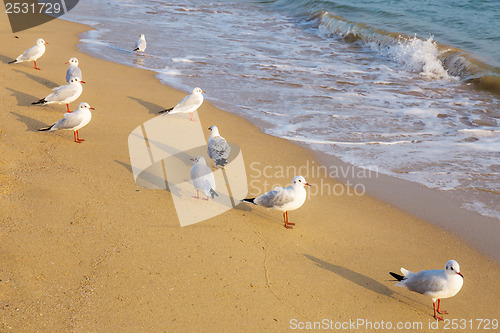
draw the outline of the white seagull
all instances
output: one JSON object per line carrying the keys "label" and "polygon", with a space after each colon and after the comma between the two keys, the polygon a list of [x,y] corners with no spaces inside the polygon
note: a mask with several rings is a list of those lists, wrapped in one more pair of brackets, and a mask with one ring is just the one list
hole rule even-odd
{"label": "white seagull", "polygon": [[174,114],[175,113],[190,113],[190,120],[194,121],[193,117],[193,113],[200,107],[204,99],[202,93],[206,92],[201,89],[197,87],[193,89],[191,94],[184,97],[176,106],[159,112],[160,113]]}
{"label": "white seagull", "polygon": [[71,130],[75,131],[74,132],[74,138],[75,142],[80,143],[85,140],[79,138],[78,130],[85,126],[90,122],[92,115],[90,110],[95,110],[88,103],[82,102],[76,111],[69,113],[65,113],[63,118],[58,121],[52,125],[44,128],[40,128],[39,131]]}
{"label": "white seagull", "polygon": [[70,83],[59,87],[53,88],[54,92],[50,94],[36,102],[32,102],[32,104],[42,104],[42,105],[55,103],[58,104],[67,104],[67,112],[70,113],[69,104],[77,99],[81,94],[83,90],[81,83],[85,83],[86,82],[74,77],[70,79]]}
{"label": "white seagull", "polygon": [[28,49],[14,60],[10,62],[8,64],[26,62],[30,61],[34,61],[34,67],[37,71],[41,69],[37,67],[36,60],[39,58],[44,54],[46,49],[45,45],[49,43],[45,42],[42,38],[39,38],[36,43],[36,45]]}
{"label": "white seagull", "polygon": [[[405,287],[412,291],[432,297],[434,312],[434,319],[443,320],[442,317],[437,316],[436,312],[440,314],[448,314],[445,310],[440,310],[440,298],[451,298],[458,293],[462,287],[463,283],[463,275],[461,274],[459,264],[454,260],[449,260],[446,264],[444,270],[431,270],[421,271],[416,274],[403,268],[400,269],[404,276],[391,272],[389,274],[399,281],[395,284],[396,286]],[[436,300],[438,300],[438,305],[436,310]]]}
{"label": "white seagull", "polygon": [[134,52],[135,50],[138,57],[139,53],[139,52],[143,52],[144,57],[145,55],[145,50],[147,46],[147,43],[144,34],[141,34],[139,39],[136,42]]}
{"label": "white seagull", "polygon": [[65,64],[69,64],[66,74],[66,80],[69,84],[72,77],[74,77],[79,78],[77,79],[82,80],[82,73],[80,68],[78,67],[79,63],[78,59],[76,57],[72,57]]}
{"label": "white seagull", "polygon": [[206,164],[205,158],[201,156],[197,156],[191,160],[195,162],[191,169],[191,174],[190,172],[192,182],[197,192],[197,194],[194,198],[200,199],[199,192],[201,189],[208,198],[202,200],[209,200],[209,195],[213,200],[218,194],[214,191],[216,190],[215,181],[214,175],[212,171]]}
{"label": "white seagull", "polygon": [[213,125],[208,128],[211,132],[208,142],[208,154],[210,158],[214,161],[214,165],[215,167],[219,166],[224,167],[228,163],[227,160],[230,154],[231,148],[227,142],[224,138],[220,136],[217,126]]}
{"label": "white seagull", "polygon": [[255,198],[249,199],[245,199],[242,201],[248,202],[268,208],[272,208],[278,210],[283,211],[284,225],[286,229],[291,229],[295,223],[288,222],[288,211],[296,210],[302,206],[306,200],[307,194],[304,186],[310,186],[310,184],[306,182],[305,178],[301,176],[294,176],[291,186],[285,188],[277,187],[270,191]]}

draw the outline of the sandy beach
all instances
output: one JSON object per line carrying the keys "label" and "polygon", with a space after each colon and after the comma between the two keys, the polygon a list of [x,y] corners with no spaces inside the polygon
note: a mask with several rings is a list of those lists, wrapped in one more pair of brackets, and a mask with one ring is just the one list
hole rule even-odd
{"label": "sandy beach", "polygon": [[[132,130],[156,116],[160,110],[175,105],[186,93],[161,85],[152,72],[96,59],[78,51],[78,34],[88,30],[87,26],[58,20],[15,34],[11,32],[6,15],[2,12],[0,23],[0,98],[2,105],[0,116],[0,332],[279,332],[298,331],[311,322],[331,323],[334,331],[347,331],[345,322],[351,331],[395,331],[396,324],[414,325],[413,332],[451,331],[451,322],[441,322],[435,330],[431,298],[396,287],[388,273],[403,267],[416,272],[422,269],[442,269],[448,259],[458,260],[464,277],[464,286],[457,296],[442,301],[442,307],[451,313],[444,318],[462,320],[465,332],[485,331],[486,320],[499,320],[500,299],[499,264],[450,232],[368,195],[357,195],[355,190],[321,174],[307,178],[314,193],[299,210],[289,212],[290,220],[297,225],[291,230],[284,229],[281,213],[242,203],[222,214],[197,224],[180,227],[170,191],[144,189],[136,184],[132,173],[127,139]],[[263,134],[253,124],[204,102],[196,116],[204,129],[216,124],[225,138],[241,147],[249,183],[249,198],[271,188],[271,184],[288,185],[294,175],[277,172],[285,166],[297,171],[304,165],[321,165],[311,152],[287,141]],[[72,131],[39,132],[38,128],[52,124],[64,115],[66,105],[35,106],[30,104],[49,94],[51,89],[65,83],[66,61],[77,56],[86,82],[82,96],[70,106],[75,111],[79,102],[87,102],[95,109],[91,123],[80,130],[81,144],[74,143]],[[46,54],[36,62],[42,70],[34,71],[32,63],[7,64],[41,37],[48,42]],[[412,200],[411,194],[407,193],[408,206]],[[202,87],[209,95],[211,87]]]}

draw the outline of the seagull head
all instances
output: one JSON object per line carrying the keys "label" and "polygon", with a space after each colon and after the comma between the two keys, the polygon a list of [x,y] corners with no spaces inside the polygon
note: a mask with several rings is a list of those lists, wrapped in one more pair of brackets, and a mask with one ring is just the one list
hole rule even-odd
{"label": "seagull head", "polygon": [[305,179],[303,176],[295,176],[292,181],[292,185],[293,187],[298,186],[304,187],[305,186],[311,186]]}
{"label": "seagull head", "polygon": [[197,156],[195,157],[190,159],[190,160],[195,162],[196,163],[202,163],[206,164],[205,158],[202,156]]}
{"label": "seagull head", "polygon": [[199,94],[204,93],[206,92],[201,89],[202,88],[197,87],[193,89],[192,93],[195,94]]}
{"label": "seagull head", "polygon": [[85,83],[85,82],[77,77],[71,77],[69,84],[84,83]]}
{"label": "seagull head", "polygon": [[450,260],[446,263],[445,268],[445,272],[448,274],[457,274],[461,276],[463,279],[463,276],[460,271],[460,267],[457,261],[453,260]]}
{"label": "seagull head", "polygon": [[218,127],[214,125],[213,125],[208,128],[211,132],[211,135],[214,136],[218,136],[220,135],[218,129]]}
{"label": "seagull head", "polygon": [[79,104],[79,109],[83,109],[94,110],[96,110],[88,104],[89,103],[83,102]]}
{"label": "seagull head", "polygon": [[70,58],[68,62],[64,63],[66,64],[70,64],[78,66],[79,63],[77,58],[75,57],[71,57],[73,58]]}
{"label": "seagull head", "polygon": [[145,39],[145,35],[143,34],[141,34],[140,37],[141,39]]}
{"label": "seagull head", "polygon": [[43,40],[45,39],[39,38],[36,43],[38,45],[42,45],[49,44]]}

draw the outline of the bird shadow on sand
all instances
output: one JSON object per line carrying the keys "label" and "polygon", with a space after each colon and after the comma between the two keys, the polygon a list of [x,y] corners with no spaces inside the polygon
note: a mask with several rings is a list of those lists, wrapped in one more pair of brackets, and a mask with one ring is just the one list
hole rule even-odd
{"label": "bird shadow on sand", "polygon": [[7,64],[12,61],[16,59],[17,58],[12,58],[2,54],[0,54],[0,61],[6,64]]}
{"label": "bird shadow on sand", "polygon": [[382,295],[384,295],[392,298],[393,294],[398,294],[384,285],[377,281],[369,277],[344,267],[337,265],[332,264],[315,257],[307,254],[303,254],[306,258],[312,261],[319,267],[334,273],[362,287]]}
{"label": "bird shadow on sand", "polygon": [[38,128],[46,127],[48,125],[36,119],[14,112],[10,112],[15,116],[16,116],[18,121],[23,122],[27,127],[26,131],[38,132]]}
{"label": "bird shadow on sand", "polygon": [[13,96],[17,99],[18,106],[30,106],[32,102],[39,100],[40,99],[32,95],[27,94],[23,92],[15,90],[10,88],[5,88],[13,93],[10,95]]}
{"label": "bird shadow on sand", "polygon": [[130,96],[128,96],[128,98],[135,101],[144,107],[152,114],[158,115],[160,111],[164,110],[166,108],[159,105],[146,101],[142,99]]}
{"label": "bird shadow on sand", "polygon": [[[23,74],[30,79],[50,89],[52,89],[61,85],[42,77],[17,69],[14,69],[15,72]],[[62,85],[66,84],[66,82],[65,81]],[[47,95],[50,93],[48,92],[45,94]],[[39,72],[37,71],[35,70],[35,72]]]}
{"label": "bird shadow on sand", "polygon": [[344,267],[330,263],[308,254],[303,254],[303,256],[315,263],[319,267],[329,271],[362,287],[374,292],[388,297],[404,304],[410,308],[425,312],[425,309],[428,305],[407,296],[401,294],[390,289],[383,284],[374,279]]}
{"label": "bird shadow on sand", "polygon": [[[160,176],[160,174],[156,168],[152,171],[148,168],[139,174],[136,180],[136,185],[140,187],[145,190],[165,190],[175,196],[181,197],[181,192],[176,186],[171,189],[168,183],[164,178],[162,172]],[[131,174],[132,179],[133,177],[132,165],[128,164],[121,161],[115,160],[116,163],[126,168]]]}

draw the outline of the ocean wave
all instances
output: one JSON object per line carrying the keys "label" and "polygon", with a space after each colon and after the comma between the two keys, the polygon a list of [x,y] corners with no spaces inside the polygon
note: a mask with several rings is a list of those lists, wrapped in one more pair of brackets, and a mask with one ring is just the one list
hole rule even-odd
{"label": "ocean wave", "polygon": [[[419,73],[427,77],[452,80],[457,79],[463,82],[473,84],[478,88],[500,94],[500,68],[488,65],[480,61],[473,55],[461,49],[436,42],[433,36],[423,38],[400,33],[388,32],[363,23],[350,21],[341,16],[335,14],[336,11],[346,10],[346,5],[334,4],[330,1],[314,0],[306,0],[292,1],[277,0],[273,1],[259,1],[273,4],[278,8],[292,11],[317,27],[321,34],[326,37],[340,37],[349,43],[360,43],[371,48],[401,65],[406,70]],[[335,7],[333,13],[325,8]]]}
{"label": "ocean wave", "polygon": [[457,78],[463,81],[478,84],[483,88],[500,93],[500,76],[495,72],[496,70],[474,59],[474,57],[463,50],[434,42],[432,35],[427,40],[414,36],[410,36],[403,34],[389,33],[372,28],[366,25],[345,20],[328,12],[323,12],[316,15],[320,32],[327,36],[338,36],[351,43],[360,42],[388,57],[400,64],[407,70],[434,78],[452,79]]}

